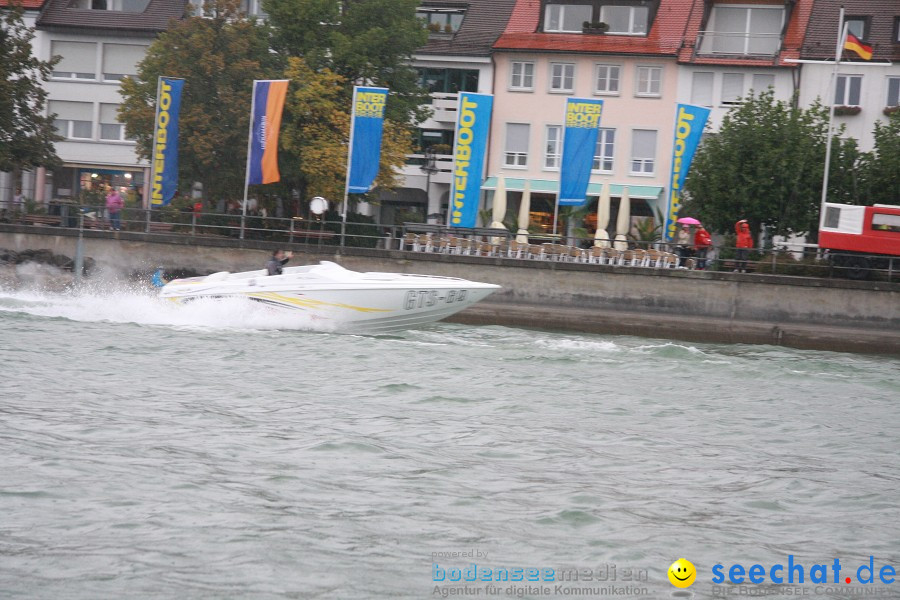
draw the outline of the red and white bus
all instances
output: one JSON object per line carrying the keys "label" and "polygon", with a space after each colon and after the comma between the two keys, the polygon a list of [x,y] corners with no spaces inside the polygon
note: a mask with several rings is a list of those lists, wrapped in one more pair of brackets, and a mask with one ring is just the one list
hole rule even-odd
{"label": "red and white bus", "polygon": [[[900,257],[900,206],[888,205],[860,206],[825,203],[825,215],[819,231],[819,247],[827,250],[835,265],[846,268],[848,276],[854,279],[864,279],[871,268],[886,268],[893,257]],[[893,265],[900,266],[900,260],[893,260]]]}

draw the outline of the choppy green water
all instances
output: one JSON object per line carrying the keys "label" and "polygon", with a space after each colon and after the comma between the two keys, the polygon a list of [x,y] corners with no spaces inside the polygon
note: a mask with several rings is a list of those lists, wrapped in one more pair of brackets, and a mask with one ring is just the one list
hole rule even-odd
{"label": "choppy green water", "polygon": [[[529,583],[468,584],[483,597],[566,597],[589,585],[645,590],[647,598],[713,597],[713,565],[797,562],[858,566],[868,561],[900,567],[898,432],[900,388],[897,359],[753,346],[709,345],[446,324],[388,337],[359,337],[285,329],[269,314],[226,302],[167,307],[141,294],[46,296],[0,293],[0,598],[430,598],[459,585],[448,582],[451,569],[488,568],[591,569],[604,582],[548,584],[549,594],[521,588]],[[668,582],[665,569],[681,555],[697,565],[697,583],[681,593]],[[762,584],[730,595],[782,594],[786,588]],[[807,581],[803,588],[812,597],[847,597]],[[900,597],[900,583],[878,587],[880,597]],[[647,582],[625,582],[626,570],[645,570]]]}

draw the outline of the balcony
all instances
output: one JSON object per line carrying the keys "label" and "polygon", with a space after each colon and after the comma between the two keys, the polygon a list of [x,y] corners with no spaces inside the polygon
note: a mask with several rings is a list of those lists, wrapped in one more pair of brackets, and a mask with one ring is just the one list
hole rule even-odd
{"label": "balcony", "polygon": [[761,33],[727,32],[707,30],[699,32],[697,46],[697,54],[701,56],[762,58],[773,58],[779,51],[781,47],[781,33]]}
{"label": "balcony", "polygon": [[459,98],[459,93],[432,93],[432,107],[434,111],[432,119],[439,122],[446,123],[455,124],[457,119],[457,113]]}
{"label": "balcony", "polygon": [[[450,184],[452,180],[453,164],[452,155],[435,155],[434,167],[436,171],[430,175],[430,182],[440,184]],[[421,154],[411,154],[407,156],[406,166],[402,171],[405,176],[420,176],[424,173],[421,167],[425,162],[425,155]]]}

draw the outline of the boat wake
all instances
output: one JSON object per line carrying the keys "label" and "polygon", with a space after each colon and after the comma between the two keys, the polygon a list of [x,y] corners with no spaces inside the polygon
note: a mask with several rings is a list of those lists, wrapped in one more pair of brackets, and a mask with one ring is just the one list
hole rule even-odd
{"label": "boat wake", "polygon": [[81,322],[134,324],[182,329],[219,330],[293,330],[323,332],[333,331],[333,325],[298,311],[288,311],[242,298],[200,298],[180,305],[157,297],[155,290],[127,288],[114,289],[61,293],[30,291],[0,291],[0,315],[61,319]]}

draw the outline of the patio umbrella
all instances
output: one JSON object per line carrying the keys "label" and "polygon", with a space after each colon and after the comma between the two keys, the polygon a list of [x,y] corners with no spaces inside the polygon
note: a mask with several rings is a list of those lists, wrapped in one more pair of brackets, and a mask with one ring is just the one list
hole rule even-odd
{"label": "patio umbrella", "polygon": [[502,174],[498,176],[496,187],[493,198],[493,207],[491,228],[505,228],[502,222],[506,212],[506,197],[505,180]]}
{"label": "patio umbrella", "polygon": [[619,210],[617,218],[615,242],[613,247],[618,250],[627,250],[628,246],[626,236],[630,227],[630,202],[628,186],[624,186],[620,201]]}
{"label": "patio umbrella", "polygon": [[701,223],[700,221],[692,217],[684,217],[677,219],[677,223],[681,224],[692,225],[700,225]]}
{"label": "patio umbrella", "polygon": [[528,243],[528,229],[530,222],[530,180],[526,179],[519,209],[518,220],[518,228],[516,241],[520,243]]}
{"label": "patio umbrella", "polygon": [[609,223],[611,198],[610,200],[610,184],[606,183],[602,185],[601,194],[598,201],[597,224],[594,241],[594,246],[602,248],[608,248],[610,244],[608,233],[606,229]]}

